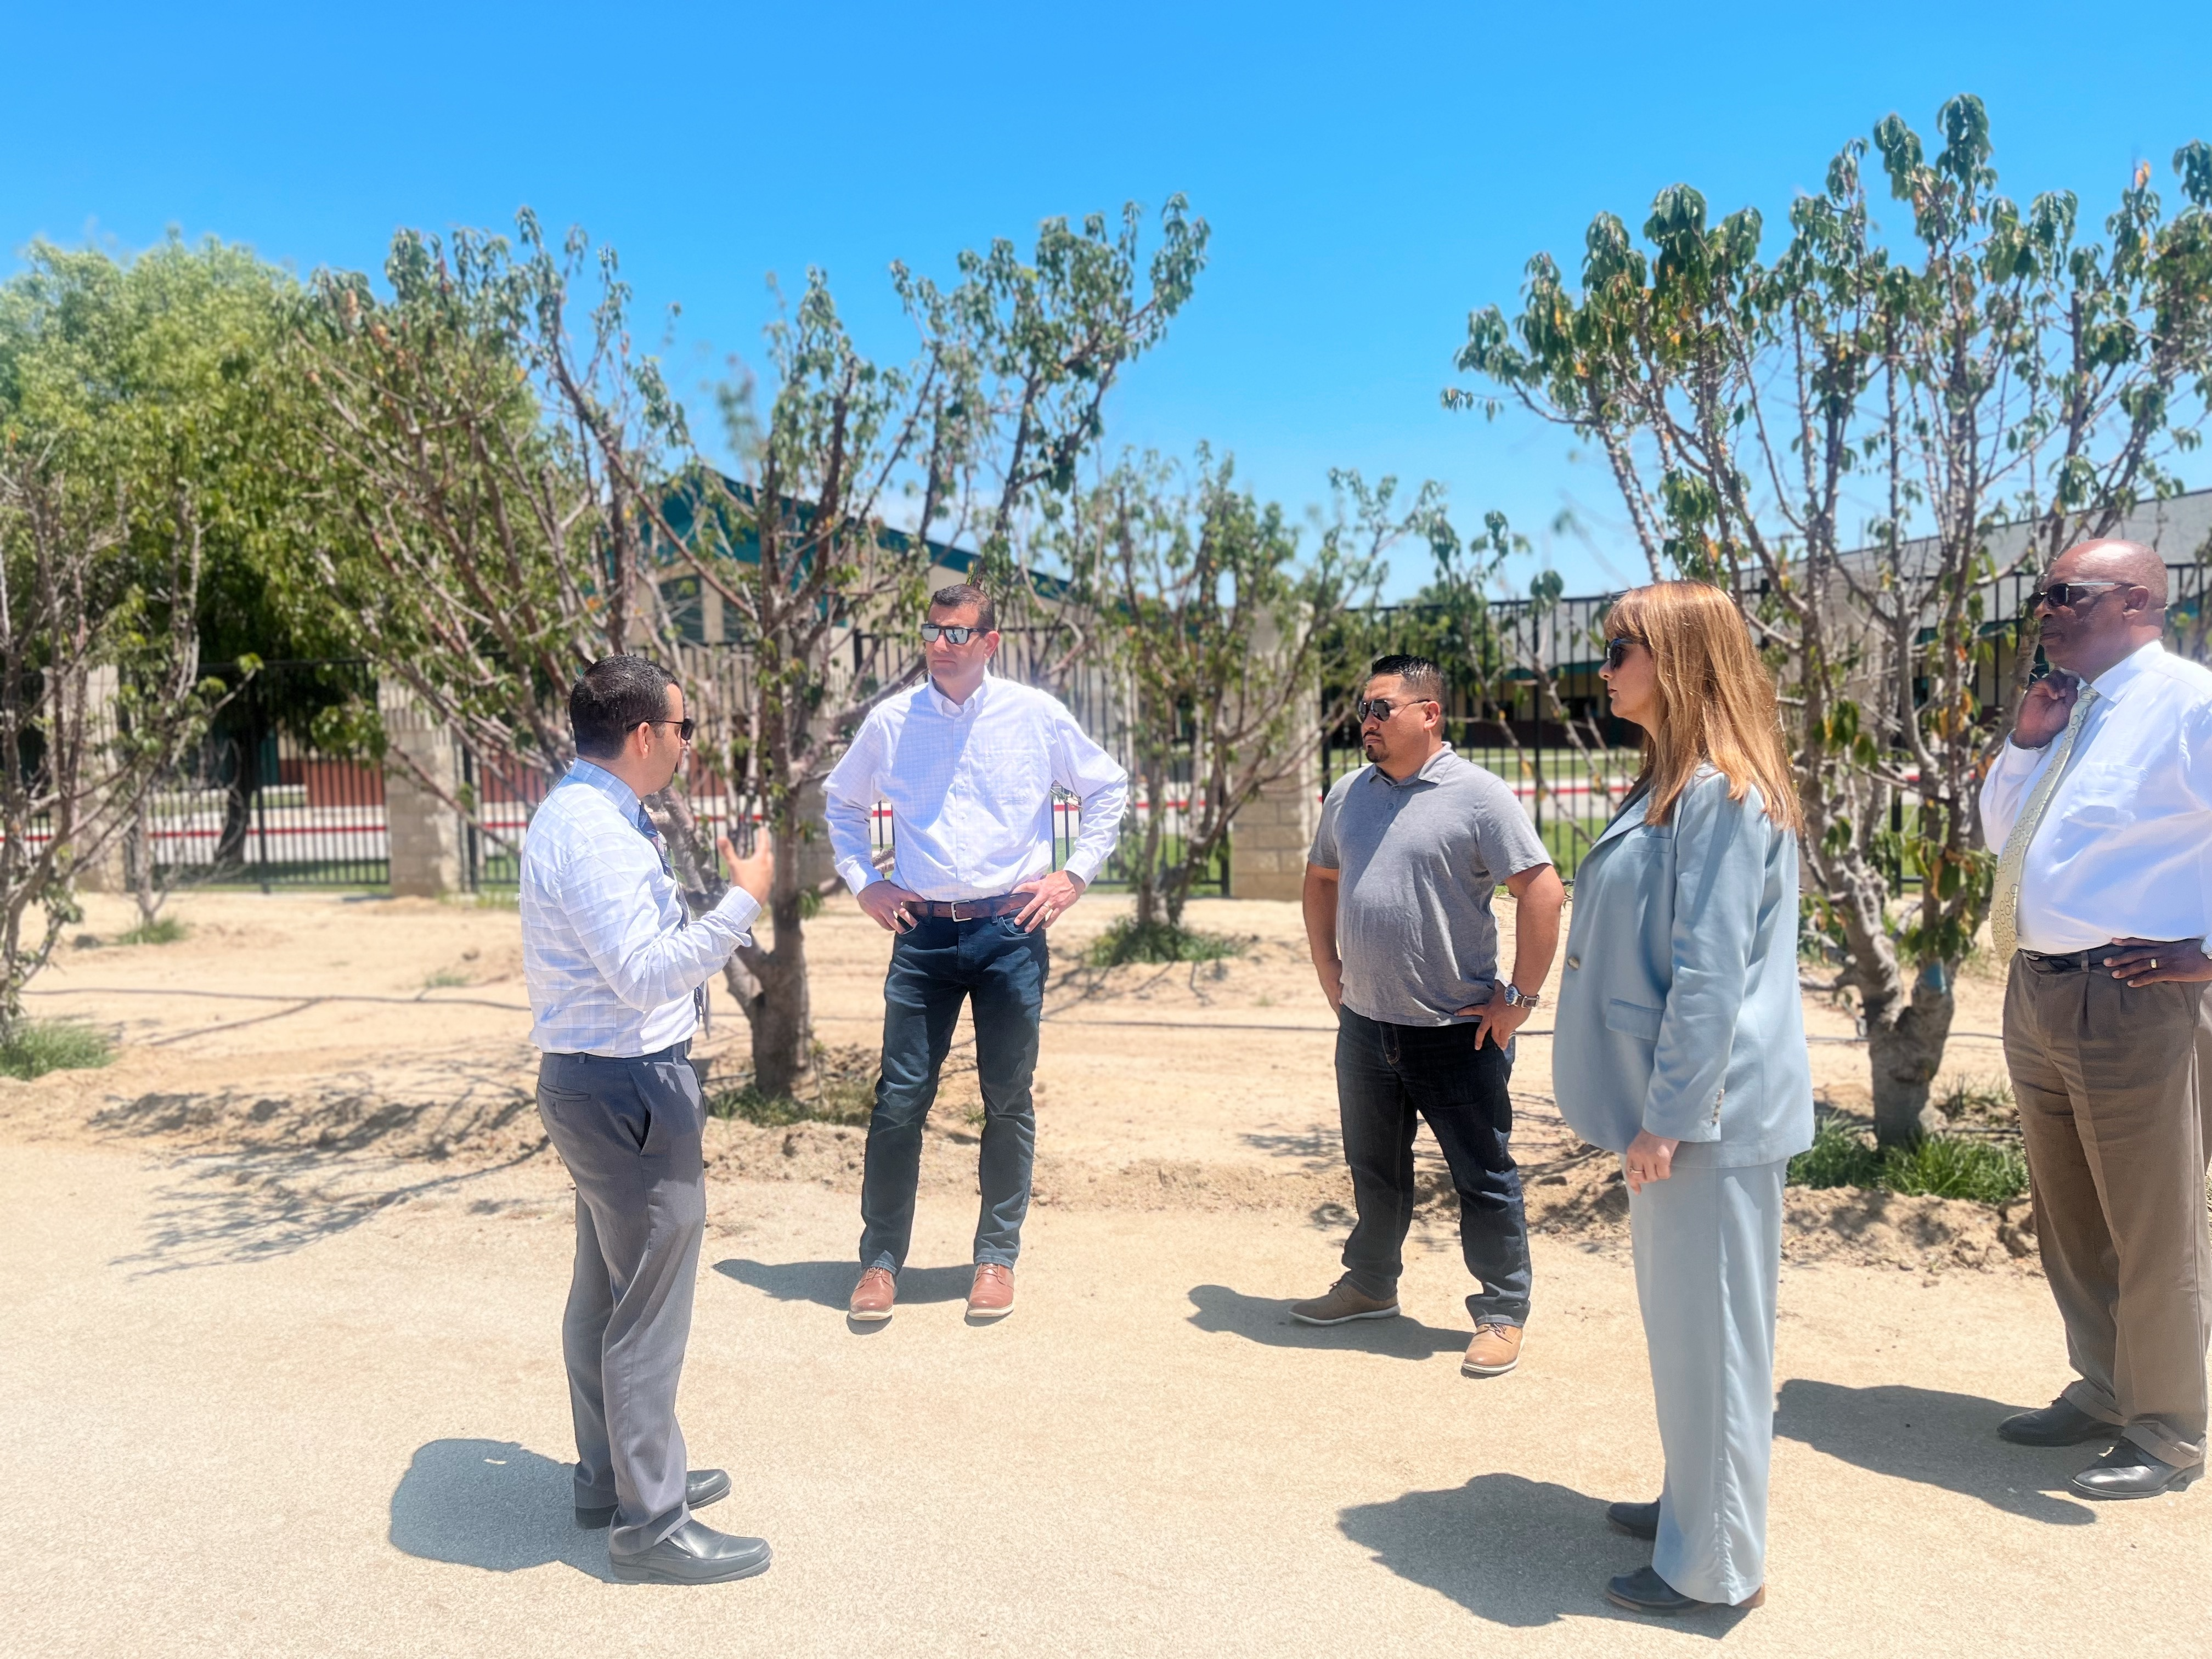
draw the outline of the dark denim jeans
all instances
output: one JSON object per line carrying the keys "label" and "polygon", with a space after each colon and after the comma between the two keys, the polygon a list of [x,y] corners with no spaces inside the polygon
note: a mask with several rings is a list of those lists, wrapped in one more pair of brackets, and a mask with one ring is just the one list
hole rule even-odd
{"label": "dark denim jeans", "polygon": [[1413,1142],[1419,1120],[1426,1119],[1443,1154],[1458,1193],[1463,1261],[1483,1288],[1466,1299],[1476,1321],[1524,1325],[1529,1307],[1531,1270],[1521,1180],[1508,1147],[1510,1132],[1510,1055],[1492,1044],[1476,1048],[1473,1024],[1415,1028],[1374,1022],[1346,1008],[1340,1010],[1336,1063],[1343,1139],[1358,1217],[1341,1258],[1353,1285],[1364,1295],[1382,1299],[1395,1295],[1414,1204]]}
{"label": "dark denim jeans", "polygon": [[862,1196],[861,1266],[902,1268],[910,1244],[923,1130],[963,1000],[972,998],[980,1085],[986,1113],[979,1161],[981,1208],[974,1244],[974,1261],[1014,1264],[1030,1194],[1035,1131],[1031,1088],[1049,954],[1043,929],[1025,934],[1010,916],[962,921],[927,917],[895,940],[885,988],[886,1011],[881,1070],[868,1136]]}

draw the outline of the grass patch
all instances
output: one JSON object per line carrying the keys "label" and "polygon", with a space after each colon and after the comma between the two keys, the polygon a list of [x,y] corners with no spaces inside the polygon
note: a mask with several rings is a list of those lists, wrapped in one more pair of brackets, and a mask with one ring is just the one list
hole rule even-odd
{"label": "grass patch", "polygon": [[146,921],[115,936],[115,943],[121,945],[163,945],[179,942],[186,938],[190,931],[186,924],[175,917],[160,916],[149,921]]}
{"label": "grass patch", "polygon": [[89,1025],[70,1020],[25,1021],[11,1040],[0,1043],[0,1074],[27,1080],[56,1070],[94,1068],[105,1066],[112,1058],[113,1044],[108,1035]]}
{"label": "grass patch", "polygon": [[1165,963],[1216,961],[1243,954],[1246,942],[1231,937],[1179,928],[1165,923],[1138,924],[1133,917],[1116,918],[1088,947],[1085,959],[1088,967],[1108,968],[1130,963]]}
{"label": "grass patch", "polygon": [[2008,1122],[2014,1118],[2016,1105],[2008,1079],[2001,1074],[1958,1079],[1936,1103],[1947,1117],[1958,1120]]}
{"label": "grass patch", "polygon": [[441,969],[428,975],[422,982],[422,989],[450,988],[465,988],[474,982],[465,972],[450,969]]}
{"label": "grass patch", "polygon": [[2005,1203],[2026,1193],[2028,1177],[2024,1155],[2008,1146],[1962,1137],[1931,1135],[1911,1149],[1893,1148],[1883,1153],[1845,1120],[1830,1115],[1818,1121],[1813,1147],[1791,1159],[1786,1177],[1789,1184],[1816,1188],[1846,1187],[1880,1188],[1904,1195],[1963,1199],[1989,1204]]}
{"label": "grass patch", "polygon": [[806,1121],[849,1126],[866,1126],[872,1114],[878,1057],[875,1051],[853,1044],[834,1048],[817,1043],[809,1092],[799,1096],[764,1096],[748,1081],[716,1090],[708,1097],[708,1109],[711,1115],[740,1120],[763,1127],[784,1127]]}

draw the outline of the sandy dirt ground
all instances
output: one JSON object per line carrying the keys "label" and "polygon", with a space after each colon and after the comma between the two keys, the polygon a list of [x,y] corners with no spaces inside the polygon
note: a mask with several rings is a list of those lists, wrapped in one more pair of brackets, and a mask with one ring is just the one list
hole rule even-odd
{"label": "sandy dirt ground", "polygon": [[[33,1006],[106,1024],[125,1045],[111,1067],[0,1086],[0,1417],[30,1501],[0,1522],[11,1570],[0,1653],[501,1653],[543,1648],[843,1654],[1338,1653],[1502,1642],[1532,1651],[1670,1652],[1717,1638],[1750,1653],[2073,1652],[2094,1608],[2121,1608],[2146,1650],[2201,1651],[2212,1621],[2208,1489],[2131,1506],[2078,1504],[2063,1483],[2088,1454],[2009,1449],[1990,1434],[2004,1410],[2043,1402],[2065,1378],[2059,1330],[2030,1249],[1983,1206],[1836,1194],[1796,1195],[1784,1290],[1770,1605],[1671,1627],[1615,1617],[1598,1592],[1639,1548],[1603,1528],[1602,1503],[1655,1492],[1659,1467],[1615,1181],[1567,1134],[1548,1101],[1548,1037],[1524,1036],[1516,1063],[1517,1136],[1538,1236],[1536,1307],[1522,1370],[1491,1382],[1461,1378],[1466,1282],[1432,1147],[1399,1321],[1322,1333],[1290,1325],[1283,1307],[1330,1281],[1346,1218],[1329,1061],[1331,1032],[1288,906],[1206,903],[1193,920],[1254,942],[1225,965],[1055,974],[1041,1070],[1039,1188],[1012,1320],[973,1330],[959,1316],[974,1204],[973,1073],[955,1064],[928,1146],[917,1249],[896,1320],[866,1335],[847,1328],[861,1131],[842,1125],[710,1124],[710,1229],[682,1409],[696,1462],[730,1467],[738,1492],[705,1518],[772,1538],[778,1565],[757,1582],[684,1592],[605,1582],[603,1539],[569,1524],[556,1324],[568,1270],[569,1190],[535,1122],[514,911],[320,896],[195,894],[177,902],[191,936],[172,946],[68,945]],[[845,906],[809,929],[823,1041],[872,1043],[886,940]],[[1954,1061],[1969,1079],[1996,1072],[1995,988],[1967,981]],[[1815,1042],[1822,1092],[1845,1108],[1865,1101],[1863,1048]],[[1054,934],[1062,965],[1115,908],[1091,900]],[[726,1018],[712,1040],[718,1077],[742,1070],[742,1032]],[[95,904],[81,933],[99,940],[128,925],[121,907]],[[1848,1038],[1845,1019],[1814,1010],[1815,1036]]]}

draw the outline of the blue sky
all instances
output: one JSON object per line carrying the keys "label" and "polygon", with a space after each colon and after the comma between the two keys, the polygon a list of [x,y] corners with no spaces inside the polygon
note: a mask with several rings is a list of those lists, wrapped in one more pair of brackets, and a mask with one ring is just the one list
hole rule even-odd
{"label": "blue sky", "polygon": [[[893,357],[909,343],[884,273],[893,258],[944,276],[958,250],[1002,235],[1024,241],[1040,219],[1184,193],[1213,227],[1212,266],[1164,349],[1133,368],[1109,408],[1109,441],[1184,453],[1202,438],[1236,453],[1246,477],[1294,509],[1324,498],[1331,465],[1446,482],[1463,524],[1497,507],[1533,532],[1572,501],[1598,543],[1550,547],[1573,592],[1636,568],[1604,477],[1534,422],[1445,413],[1437,404],[1471,307],[1516,301],[1522,264],[1540,248],[1572,263],[1590,216],[1608,208],[1638,223],[1656,190],[1687,179],[1722,210],[1753,203],[1775,223],[1843,143],[1895,109],[1926,133],[1944,96],[1971,89],[1989,101],[2007,190],[2073,187],[2099,222],[2137,158],[2149,159],[2171,202],[2171,152],[2212,130],[2212,6],[1909,5],[1640,7],[994,6],[541,4],[12,7],[10,90],[0,118],[0,243],[12,252],[36,235],[136,249],[176,228],[240,241],[292,265],[375,267],[395,227],[506,226],[521,204],[617,246],[644,311],[682,302],[674,378],[696,387],[732,352],[757,358],[772,270],[793,288],[807,264],[823,265],[865,346]],[[1403,592],[1423,574],[1407,558],[1393,586]]]}

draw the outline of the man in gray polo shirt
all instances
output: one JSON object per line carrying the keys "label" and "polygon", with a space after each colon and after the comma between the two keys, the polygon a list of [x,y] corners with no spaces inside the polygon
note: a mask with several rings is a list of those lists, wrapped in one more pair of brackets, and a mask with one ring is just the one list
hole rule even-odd
{"label": "man in gray polo shirt", "polygon": [[[1467,1300],[1476,1328],[1462,1370],[1469,1376],[1496,1376],[1516,1367],[1529,1304],[1530,1266],[1520,1177],[1509,1150],[1510,1039],[1534,1006],[1556,947],[1565,890],[1540,838],[1505,783],[1458,756],[1443,741],[1442,672],[1430,659],[1393,654],[1376,659],[1358,708],[1367,766],[1338,781],[1325,799],[1303,889],[1305,926],[1315,967],[1340,1021],[1336,1062],[1344,1149],[1353,1181],[1357,1220],[1341,1258],[1346,1273],[1325,1296],[1292,1306],[1293,1318],[1316,1326],[1395,1316],[1403,1246],[1414,1206],[1413,1141],[1419,1120],[1427,1121],[1448,1163],[1459,1198],[1463,1259],[1481,1288]],[[1515,969],[1510,982],[1497,981],[1498,933],[1490,903],[1498,884],[1516,900]]]}

